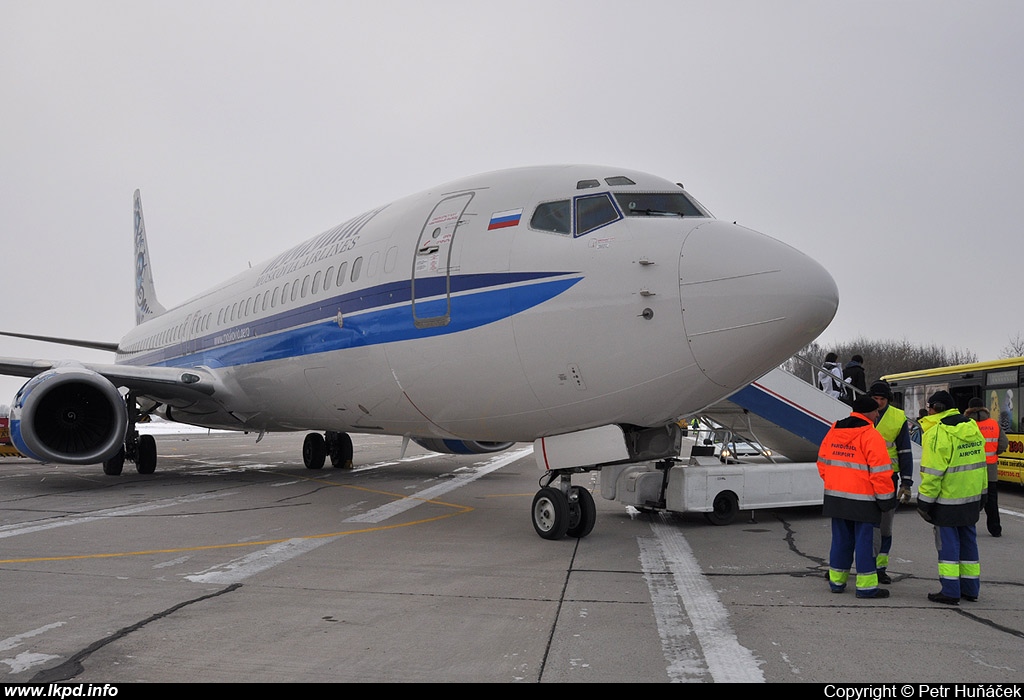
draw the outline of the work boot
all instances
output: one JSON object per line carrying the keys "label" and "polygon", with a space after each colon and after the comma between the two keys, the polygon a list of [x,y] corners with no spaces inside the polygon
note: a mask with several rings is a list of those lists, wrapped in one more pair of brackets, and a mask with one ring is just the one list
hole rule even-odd
{"label": "work boot", "polygon": [[885,589],[875,589],[874,593],[868,594],[863,594],[859,590],[856,595],[857,598],[870,598],[881,599],[890,597],[890,592]]}
{"label": "work boot", "polygon": [[947,596],[940,592],[936,593],[929,593],[927,597],[929,601],[949,605],[958,605],[960,599]]}
{"label": "work boot", "polygon": [[885,569],[877,569],[877,579],[879,584],[888,585],[892,583],[891,577],[887,574]]}

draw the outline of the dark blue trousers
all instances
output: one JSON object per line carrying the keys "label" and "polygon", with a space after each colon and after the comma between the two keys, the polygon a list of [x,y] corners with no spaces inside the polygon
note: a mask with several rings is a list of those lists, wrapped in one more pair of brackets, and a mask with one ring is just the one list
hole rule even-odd
{"label": "dark blue trousers", "polygon": [[963,595],[977,598],[980,590],[980,560],[977,540],[976,525],[955,527],[947,526],[934,526],[936,547],[938,551],[938,568],[942,594],[958,600]]}
{"label": "dark blue trousers", "polygon": [[831,590],[838,592],[845,589],[851,567],[856,559],[856,587],[858,595],[873,596],[877,590],[878,583],[873,546],[873,538],[874,526],[869,523],[833,518],[829,579]]}

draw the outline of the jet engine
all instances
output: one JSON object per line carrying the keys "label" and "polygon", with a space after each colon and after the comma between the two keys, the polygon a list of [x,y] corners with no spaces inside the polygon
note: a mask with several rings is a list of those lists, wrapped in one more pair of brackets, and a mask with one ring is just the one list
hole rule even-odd
{"label": "jet engine", "polygon": [[424,448],[435,452],[447,454],[480,454],[498,452],[505,450],[512,446],[513,442],[487,442],[433,438],[425,438],[411,437],[412,441]]}
{"label": "jet engine", "polygon": [[114,385],[100,374],[82,367],[64,366],[46,371],[29,380],[16,395],[10,412],[10,431],[13,444],[25,456],[39,461],[72,464],[92,464],[102,462],[116,455],[123,446],[127,430],[128,416],[125,400]]}

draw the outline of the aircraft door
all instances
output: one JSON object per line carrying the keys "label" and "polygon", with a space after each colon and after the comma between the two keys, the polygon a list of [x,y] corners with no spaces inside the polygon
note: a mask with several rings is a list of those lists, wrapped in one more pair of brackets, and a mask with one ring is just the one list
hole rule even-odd
{"label": "aircraft door", "polygon": [[462,216],[473,197],[473,191],[445,197],[435,206],[423,227],[417,241],[412,274],[412,310],[414,325],[419,329],[446,325],[450,322],[451,296],[452,249],[457,229],[462,222]]}

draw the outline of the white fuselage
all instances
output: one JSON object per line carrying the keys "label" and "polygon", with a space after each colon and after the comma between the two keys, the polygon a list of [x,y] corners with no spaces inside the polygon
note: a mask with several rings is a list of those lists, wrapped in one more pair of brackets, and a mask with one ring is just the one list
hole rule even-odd
{"label": "white fuselage", "polygon": [[[713,219],[699,208],[692,215],[632,214],[615,194],[682,193],[681,187],[652,175],[599,166],[555,166],[504,171],[468,178],[400,200],[343,224],[134,329],[122,342],[117,363],[206,368],[221,383],[213,398],[189,403],[167,397],[169,417],[193,424],[259,431],[320,430],[385,433],[489,441],[519,441],[611,424],[660,426],[740,389],[817,336],[838,307],[835,284],[825,270],[801,253],[767,236]],[[553,203],[552,210],[572,212],[572,222],[554,223],[537,213],[537,206]]]}

